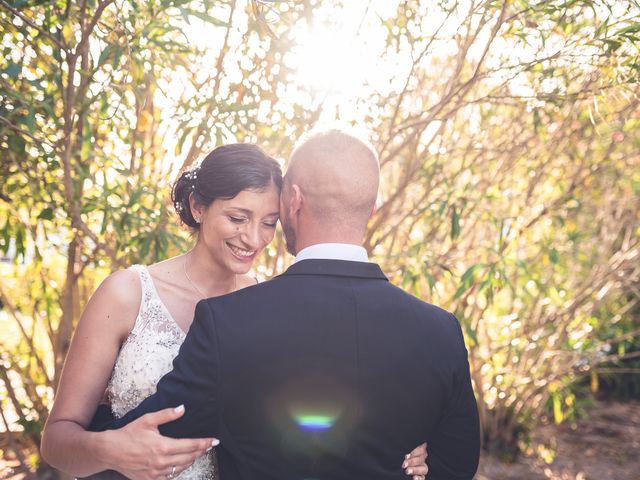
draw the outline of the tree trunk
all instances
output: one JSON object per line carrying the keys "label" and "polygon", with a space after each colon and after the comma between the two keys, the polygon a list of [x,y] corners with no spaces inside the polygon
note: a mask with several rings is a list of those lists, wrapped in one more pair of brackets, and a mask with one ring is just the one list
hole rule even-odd
{"label": "tree trunk", "polygon": [[67,352],[69,348],[73,330],[78,314],[78,278],[75,272],[75,265],[77,256],[78,242],[77,236],[69,243],[65,285],[61,303],[62,309],[62,313],[56,336],[54,348],[55,367],[54,380],[54,388],[57,388]]}

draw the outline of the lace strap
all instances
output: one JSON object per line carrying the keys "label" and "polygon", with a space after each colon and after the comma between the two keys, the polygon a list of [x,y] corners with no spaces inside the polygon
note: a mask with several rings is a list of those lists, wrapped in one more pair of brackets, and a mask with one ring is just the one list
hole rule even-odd
{"label": "lace strap", "polygon": [[139,311],[133,328],[131,332],[132,334],[137,333],[145,328],[151,319],[151,315],[148,315],[148,306],[154,292],[151,278],[149,273],[145,266],[136,264],[128,268],[138,273],[141,283],[141,297]]}

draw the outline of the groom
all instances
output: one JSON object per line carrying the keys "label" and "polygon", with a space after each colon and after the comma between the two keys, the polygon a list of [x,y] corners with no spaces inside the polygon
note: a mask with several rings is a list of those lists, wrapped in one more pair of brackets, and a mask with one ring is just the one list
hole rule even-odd
{"label": "groom", "polygon": [[221,479],[292,479],[405,479],[401,466],[406,451],[427,440],[429,479],[471,479],[476,471],[479,453],[479,424],[462,333],[457,320],[450,313],[421,301],[390,284],[378,265],[369,262],[362,241],[376,199],[379,179],[378,157],[369,145],[346,133],[332,130],[311,136],[293,152],[281,195],[281,219],[289,251],[297,258],[285,273],[267,282],[225,296],[203,300],[197,305],[194,321],[172,369],[158,384],[157,392],[108,428],[119,428],[146,413],[184,404],[186,412],[180,419],[159,427],[162,434],[174,437],[219,437],[218,455]]}

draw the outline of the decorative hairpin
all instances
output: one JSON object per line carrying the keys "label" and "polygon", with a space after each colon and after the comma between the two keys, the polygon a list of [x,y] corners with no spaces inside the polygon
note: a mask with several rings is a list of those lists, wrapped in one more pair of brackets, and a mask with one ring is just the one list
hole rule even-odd
{"label": "decorative hairpin", "polygon": [[198,166],[194,168],[186,172],[185,171],[185,176],[188,180],[192,181],[196,181],[198,173],[200,169],[200,166]]}
{"label": "decorative hairpin", "polygon": [[189,180],[190,183],[191,181],[190,189],[192,192],[195,191],[198,173],[200,169],[200,166],[197,166],[186,172],[185,173],[185,178]]}

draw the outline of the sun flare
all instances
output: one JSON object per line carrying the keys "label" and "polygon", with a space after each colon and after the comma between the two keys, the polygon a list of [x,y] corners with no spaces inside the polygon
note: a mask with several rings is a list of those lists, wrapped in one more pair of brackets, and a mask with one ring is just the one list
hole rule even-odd
{"label": "sun flare", "polygon": [[315,13],[314,25],[301,24],[296,27],[296,44],[287,59],[288,65],[296,71],[293,81],[301,88],[322,101],[322,120],[357,120],[362,114],[357,105],[358,98],[366,97],[368,91],[387,91],[395,86],[395,79],[399,72],[397,64],[392,57],[385,55],[384,29],[379,20],[389,15],[396,2],[379,2],[375,1],[368,4],[364,2],[350,2],[341,6],[339,15],[332,9],[325,8]]}

